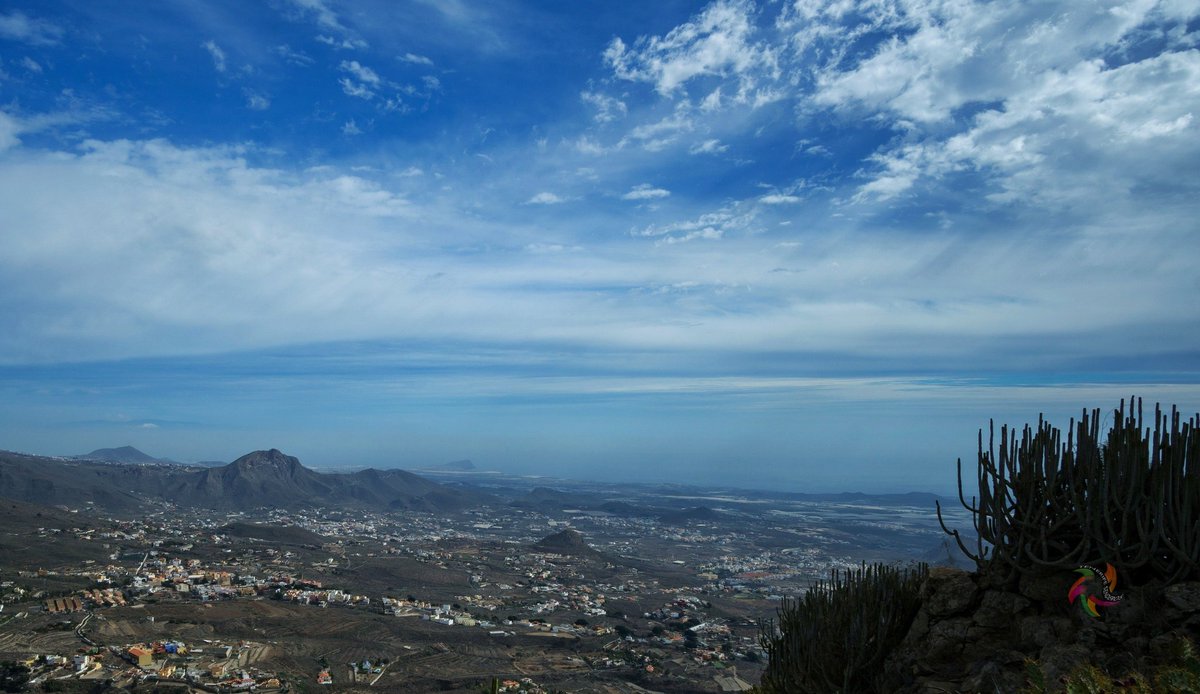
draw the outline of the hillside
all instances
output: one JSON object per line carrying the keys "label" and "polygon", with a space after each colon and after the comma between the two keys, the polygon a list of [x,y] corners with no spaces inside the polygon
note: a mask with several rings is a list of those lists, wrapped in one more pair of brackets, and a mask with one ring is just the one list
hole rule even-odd
{"label": "hillside", "polygon": [[487,497],[464,489],[443,485],[402,470],[366,470],[353,473],[320,473],[303,466],[298,459],[275,449],[251,452],[229,464],[211,468],[103,462],[34,456],[20,453],[0,453],[0,498],[77,508],[90,504],[110,511],[125,512],[140,510],[147,502],[170,501],[181,506],[229,510],[262,507],[300,507],[323,506],[378,509],[406,509],[436,512],[458,510],[485,502]]}
{"label": "hillside", "polygon": [[533,548],[538,551],[585,558],[601,558],[601,553],[587,544],[580,532],[569,528],[546,537],[534,544]]}
{"label": "hillside", "polygon": [[510,504],[515,507],[533,510],[544,510],[549,509],[560,510],[564,508],[578,508],[582,502],[577,496],[547,487],[536,487],[523,497]]}
{"label": "hillside", "polygon": [[216,529],[218,533],[235,537],[256,539],[265,541],[275,545],[320,546],[329,540],[318,534],[297,526],[274,526],[237,522]]}
{"label": "hillside", "polygon": [[35,456],[18,453],[0,453],[0,497],[48,505],[63,505],[78,509],[89,504],[115,511],[134,511],[140,509],[147,499],[160,498],[168,486],[183,478],[182,468],[174,468],[138,465],[128,465]]}
{"label": "hillside", "polygon": [[720,513],[710,508],[702,506],[698,506],[681,510],[668,512],[659,516],[660,520],[665,523],[676,524],[685,524],[692,521],[702,521],[707,522],[719,520],[722,517]]}

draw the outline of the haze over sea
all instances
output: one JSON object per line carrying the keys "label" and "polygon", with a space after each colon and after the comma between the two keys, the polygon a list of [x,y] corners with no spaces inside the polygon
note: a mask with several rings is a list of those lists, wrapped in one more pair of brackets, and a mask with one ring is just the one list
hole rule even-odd
{"label": "haze over sea", "polygon": [[58,455],[127,444],[177,460],[231,460],[252,449],[280,448],[314,467],[419,467],[462,458],[508,473],[833,491],[950,491],[957,457],[973,462],[978,427],[1048,418],[1063,426],[1084,407],[1110,408],[1129,395],[1200,410],[1200,5],[1194,2],[1014,3],[950,1],[573,3],[350,0],[128,3],[9,0],[0,18],[0,448]]}

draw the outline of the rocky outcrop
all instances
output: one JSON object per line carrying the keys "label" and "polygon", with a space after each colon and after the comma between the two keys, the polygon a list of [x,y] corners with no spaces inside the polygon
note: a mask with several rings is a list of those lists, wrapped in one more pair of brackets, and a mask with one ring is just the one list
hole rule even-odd
{"label": "rocky outcrop", "polygon": [[1172,640],[1183,635],[1200,644],[1200,581],[1169,586],[1123,587],[1121,604],[1105,609],[1098,618],[1086,616],[1067,600],[1067,592],[1079,575],[1069,571],[1053,571],[1027,576],[1007,588],[992,584],[976,573],[950,568],[934,567],[922,588],[922,605],[901,645],[890,656],[886,667],[893,678],[903,684],[903,694],[927,694],[951,692],[1018,692],[1026,683],[1026,660],[1037,660],[1049,689],[1061,688],[1061,678],[1082,663],[1091,663],[1118,676],[1148,663],[1165,652]]}
{"label": "rocky outcrop", "polygon": [[602,554],[587,544],[582,535],[578,531],[569,528],[544,538],[533,545],[533,549],[537,551],[584,558],[599,558]]}

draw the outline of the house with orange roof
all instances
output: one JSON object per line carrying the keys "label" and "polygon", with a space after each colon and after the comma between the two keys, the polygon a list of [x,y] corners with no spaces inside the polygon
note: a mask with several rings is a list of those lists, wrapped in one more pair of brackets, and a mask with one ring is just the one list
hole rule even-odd
{"label": "house with orange roof", "polygon": [[153,663],[153,655],[151,651],[138,646],[135,646],[128,649],[127,653],[134,662],[140,667],[150,667]]}

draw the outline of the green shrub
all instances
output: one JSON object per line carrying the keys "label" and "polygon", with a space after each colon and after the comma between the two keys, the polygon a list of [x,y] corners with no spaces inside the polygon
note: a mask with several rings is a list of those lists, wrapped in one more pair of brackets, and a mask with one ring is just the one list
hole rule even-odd
{"label": "green shrub", "polygon": [[760,640],[770,659],[757,692],[764,694],[788,694],[889,691],[884,682],[884,660],[905,636],[920,605],[919,590],[928,573],[928,565],[920,564],[912,568],[896,568],[880,564],[864,565],[858,569],[832,572],[829,580],[819,582],[800,598],[785,600],[779,611],[777,629],[774,620],[764,627]]}
{"label": "green shrub", "polygon": [[30,670],[22,664],[9,661],[4,661],[0,663],[0,691],[7,692],[18,692],[25,691],[30,677]]}

